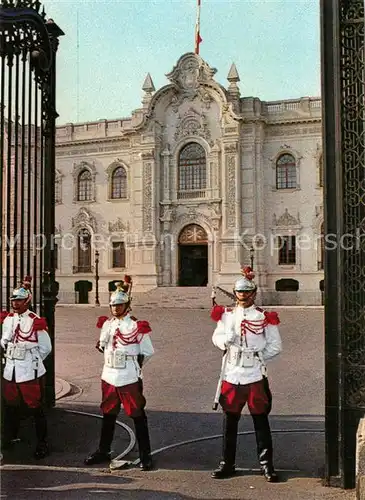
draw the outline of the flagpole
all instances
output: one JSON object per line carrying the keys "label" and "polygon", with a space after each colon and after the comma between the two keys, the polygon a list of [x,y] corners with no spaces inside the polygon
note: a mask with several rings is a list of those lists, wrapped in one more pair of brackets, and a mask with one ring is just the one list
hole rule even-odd
{"label": "flagpole", "polygon": [[195,30],[195,54],[199,54],[199,46],[202,40],[200,34],[200,16],[201,4],[201,0],[197,0],[197,14]]}

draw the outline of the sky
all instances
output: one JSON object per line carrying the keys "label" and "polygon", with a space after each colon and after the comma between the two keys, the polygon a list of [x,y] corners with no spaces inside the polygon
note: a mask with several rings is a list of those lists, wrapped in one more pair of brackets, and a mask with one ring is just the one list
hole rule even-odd
{"label": "sky", "polygon": [[[169,83],[165,75],[171,71],[183,53],[194,51],[194,36],[197,0],[42,0],[48,18],[52,18],[66,34],[60,40],[57,61],[57,110],[60,115],[56,125],[105,119],[116,119],[130,116],[133,110],[140,107],[143,96],[142,86],[147,73],[151,74],[156,90]],[[228,86],[227,77],[231,64],[235,63],[239,73],[241,96],[254,96],[267,101],[320,95],[320,59],[319,0],[201,0],[201,35],[200,56],[212,67],[218,69],[214,79],[224,86]]]}

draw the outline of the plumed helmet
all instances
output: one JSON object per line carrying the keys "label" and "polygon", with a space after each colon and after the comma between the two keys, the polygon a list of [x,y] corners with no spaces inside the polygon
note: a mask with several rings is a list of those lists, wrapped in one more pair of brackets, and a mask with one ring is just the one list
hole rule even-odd
{"label": "plumed helmet", "polygon": [[11,298],[11,300],[24,300],[28,303],[30,302],[32,298],[31,289],[31,285],[32,277],[30,276],[26,276],[19,287],[14,289]]}
{"label": "plumed helmet", "polygon": [[109,305],[112,306],[129,303],[131,300],[131,295],[132,281],[131,276],[125,275],[124,280],[116,284],[116,290],[111,294],[110,299]]}
{"label": "plumed helmet", "polygon": [[247,266],[241,269],[241,271],[242,277],[240,278],[235,282],[234,289],[235,292],[251,292],[256,290],[257,286],[253,279],[256,276],[253,272],[251,267]]}

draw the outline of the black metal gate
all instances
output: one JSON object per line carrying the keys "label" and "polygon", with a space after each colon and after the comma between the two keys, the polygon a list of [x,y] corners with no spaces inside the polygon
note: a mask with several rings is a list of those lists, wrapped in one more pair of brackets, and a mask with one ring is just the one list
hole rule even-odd
{"label": "black metal gate", "polygon": [[[0,52],[1,70],[0,93],[0,207],[1,218],[0,303],[2,309],[10,310],[10,298],[12,290],[27,275],[32,275],[33,310],[47,319],[50,335],[54,346],[54,313],[57,291],[54,266],[55,192],[55,120],[57,116],[55,105],[56,54],[58,46],[58,39],[63,33],[51,19],[46,20],[44,9],[40,13],[40,2],[32,0],[3,0],[0,9]],[[47,361],[47,404],[54,405],[54,351]]]}
{"label": "black metal gate", "polygon": [[337,236],[337,249],[325,250],[326,405],[326,481],[330,486],[355,487],[355,464],[356,432],[359,419],[365,415],[365,108],[364,95],[365,81],[364,0],[321,0],[323,117],[325,201],[325,233]]}

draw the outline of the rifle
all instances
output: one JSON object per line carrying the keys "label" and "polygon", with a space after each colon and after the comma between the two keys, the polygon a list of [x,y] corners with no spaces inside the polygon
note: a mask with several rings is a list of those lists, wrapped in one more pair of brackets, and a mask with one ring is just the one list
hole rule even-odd
{"label": "rifle", "polygon": [[222,288],[218,286],[214,287],[224,294],[228,297],[234,302],[236,302],[236,298],[234,294],[230,292],[229,292]]}
{"label": "rifle", "polygon": [[220,397],[222,384],[226,369],[227,359],[228,361],[229,348],[227,348],[227,349],[223,355],[222,362],[220,377],[219,378],[215,395],[214,402],[212,408],[215,412],[218,408],[219,399]]}

